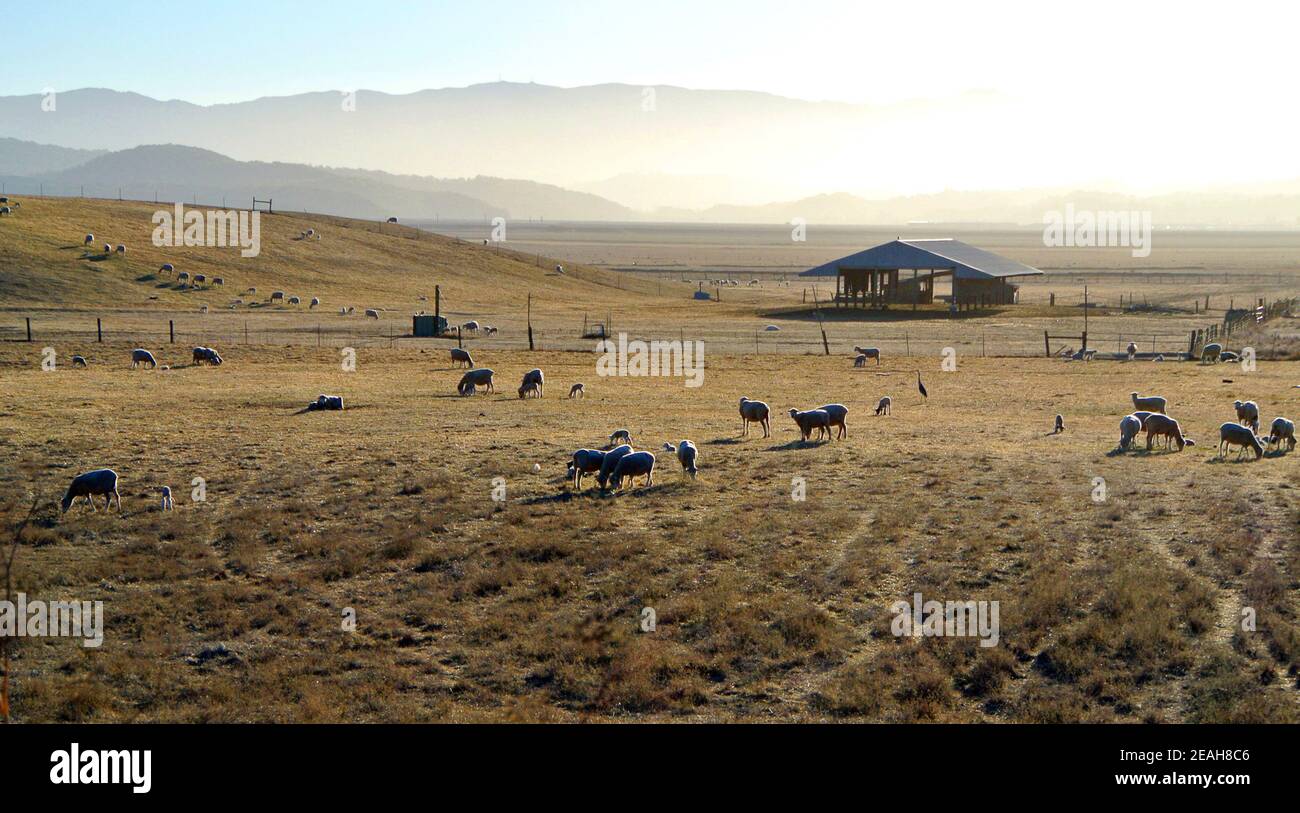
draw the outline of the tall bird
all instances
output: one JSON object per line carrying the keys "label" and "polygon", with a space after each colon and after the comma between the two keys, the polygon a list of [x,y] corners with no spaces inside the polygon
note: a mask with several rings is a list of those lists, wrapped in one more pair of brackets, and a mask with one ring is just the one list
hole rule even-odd
{"label": "tall bird", "polygon": [[918,369],[917,373],[918,381],[918,389],[923,398],[928,400],[928,393],[921,379],[921,376]]}

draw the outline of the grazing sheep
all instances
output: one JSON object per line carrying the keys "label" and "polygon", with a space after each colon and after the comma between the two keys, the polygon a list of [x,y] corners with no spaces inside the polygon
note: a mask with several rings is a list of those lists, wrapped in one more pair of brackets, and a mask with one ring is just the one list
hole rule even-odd
{"label": "grazing sheep", "polygon": [[106,509],[110,508],[114,497],[116,498],[119,513],[122,509],[120,494],[118,490],[118,474],[111,469],[100,469],[79,475],[73,479],[62,500],[61,505],[62,512],[66,513],[76,498],[84,496],[90,504],[92,511],[96,510],[94,500],[94,496],[104,496]]}
{"label": "grazing sheep", "polygon": [[1202,363],[1217,362],[1222,352],[1223,348],[1221,344],[1217,343],[1213,343],[1203,346],[1202,353],[1201,359]]}
{"label": "grazing sheep", "polygon": [[174,509],[174,502],[171,490],[169,486],[161,486],[161,510],[166,511]]}
{"label": "grazing sheep", "polygon": [[576,383],[571,387],[568,398],[572,399],[576,397],[580,397],[585,398],[585,388],[583,383]]}
{"label": "grazing sheep", "polygon": [[174,273],[175,271],[173,264],[169,263],[164,263],[160,268],[160,273],[169,275]]}
{"label": "grazing sheep", "polygon": [[556,273],[563,275],[565,272],[563,265],[556,265],[555,268]]}
{"label": "grazing sheep", "polygon": [[462,377],[457,388],[460,395],[473,395],[477,387],[481,386],[485,387],[487,393],[494,393],[493,370],[486,368],[478,368],[466,372]]}
{"label": "grazing sheep", "polygon": [[1134,439],[1143,427],[1143,421],[1135,415],[1128,415],[1120,421],[1120,431],[1119,448],[1122,450],[1128,450]]}
{"label": "grazing sheep", "polygon": [[301,304],[301,299],[297,296],[290,296],[288,300],[288,304],[293,306],[297,306]]}
{"label": "grazing sheep", "polygon": [[854,367],[859,368],[864,367],[868,358],[865,354],[860,354],[855,357],[854,362]]}
{"label": "grazing sheep", "polygon": [[270,302],[273,303],[279,302],[283,303],[286,294],[282,291],[273,291],[270,297]]}
{"label": "grazing sheep", "polygon": [[1127,356],[1130,361],[1134,359],[1138,351],[1138,348],[1136,344],[1131,341],[1127,348]]}
{"label": "grazing sheep", "polygon": [[71,360],[74,367],[87,367],[88,365],[87,361],[84,356],[78,355],[74,355]]}
{"label": "grazing sheep", "polygon": [[344,409],[344,405],[342,396],[320,394],[315,401],[309,403],[306,408],[309,411],[340,411]]}
{"label": "grazing sheep", "polygon": [[606,485],[618,462],[626,455],[631,454],[633,450],[631,444],[623,444],[607,451],[604,456],[597,477],[598,484],[601,492],[606,491]]}
{"label": "grazing sheep", "polygon": [[156,369],[158,365],[153,355],[148,350],[136,348],[132,352],[132,359],[131,368],[134,369],[142,363],[146,363],[150,365],[151,369]]}
{"label": "grazing sheep", "polygon": [[1239,360],[1238,354],[1232,351],[1225,350],[1221,352],[1219,359],[1222,362],[1231,362]]}
{"label": "grazing sheep", "polygon": [[484,333],[489,336],[497,334],[498,328],[488,325],[484,325],[483,328]]}
{"label": "grazing sheep", "polygon": [[347,306],[346,311],[347,315],[353,315],[355,312],[355,307],[353,306]]}
{"label": "grazing sheep", "polygon": [[742,418],[742,437],[748,435],[750,423],[757,422],[761,424],[764,432],[764,438],[770,437],[770,414],[768,405],[763,402],[742,397],[739,402],[739,411]]}
{"label": "grazing sheep", "polygon": [[126,247],[120,243],[116,248],[116,253],[120,255],[126,255]]}
{"label": "grazing sheep", "polygon": [[874,358],[879,366],[881,359],[881,351],[877,348],[868,348],[858,347],[854,346],[854,352],[869,359]]}
{"label": "grazing sheep", "polygon": [[477,321],[472,320],[465,323],[461,326],[461,329],[466,332],[476,332],[479,330],[480,326]]}
{"label": "grazing sheep", "polygon": [[200,313],[205,314],[209,312],[209,308],[207,304],[205,304],[200,306]]}
{"label": "grazing sheep", "polygon": [[651,486],[653,482],[653,471],[656,457],[650,452],[644,451],[629,453],[620,457],[612,472],[610,483],[611,488],[616,491],[620,489],[624,478],[631,479],[638,476],[645,476],[645,486]]}
{"label": "grazing sheep", "polygon": [[[380,314],[379,310],[375,309],[366,309],[364,313],[365,317],[370,318],[376,319],[376,320],[380,319]],[[353,312],[353,308],[349,308],[349,313]]]}
{"label": "grazing sheep", "polygon": [[571,462],[568,467],[568,474],[573,483],[574,489],[580,489],[583,475],[599,472],[604,461],[607,453],[601,450],[583,449],[574,452]]}
{"label": "grazing sheep", "polygon": [[879,401],[875,411],[875,415],[889,415],[891,410],[892,402],[892,398],[889,396],[884,396]]}
{"label": "grazing sheep", "polygon": [[829,427],[837,427],[837,438],[847,438],[847,426],[846,421],[848,409],[844,405],[838,404],[828,404],[818,408],[818,411],[822,411],[827,413],[829,420]]}
{"label": "grazing sheep", "polygon": [[1164,414],[1152,414],[1146,419],[1145,425],[1148,452],[1152,449],[1155,438],[1159,437],[1166,438],[1170,442],[1177,445],[1179,452],[1190,442],[1183,435],[1177,421]]}
{"label": "grazing sheep", "polygon": [[682,468],[692,479],[696,479],[697,474],[698,450],[694,443],[689,440],[683,440],[675,447],[670,443],[666,443],[662,446],[666,451],[675,452]]}
{"label": "grazing sheep", "polygon": [[245,295],[254,295],[258,292],[256,287],[250,287],[245,290]]}
{"label": "grazing sheep", "polygon": [[615,430],[609,437],[609,446],[614,447],[619,440],[626,444],[631,444],[632,442],[630,431],[624,428]]}
{"label": "grazing sheep", "polygon": [[825,411],[819,410],[800,411],[793,408],[787,412],[800,429],[802,439],[805,443],[809,441],[813,429],[818,429],[818,441],[823,438],[830,439],[830,417]]}
{"label": "grazing sheep", "polygon": [[1286,440],[1288,452],[1296,447],[1295,428],[1294,422],[1283,417],[1277,417],[1272,422],[1268,439],[1268,445],[1278,445],[1280,450],[1282,441]]}
{"label": "grazing sheep", "polygon": [[454,365],[463,364],[468,368],[473,369],[474,363],[469,352],[461,348],[450,348],[450,356]]}
{"label": "grazing sheep", "polygon": [[541,369],[533,369],[524,374],[521,384],[518,391],[520,399],[524,398],[528,394],[534,394],[539,398],[543,396],[544,375]]}
{"label": "grazing sheep", "polygon": [[1259,424],[1259,414],[1258,405],[1252,401],[1243,402],[1238,400],[1234,402],[1234,406],[1239,423],[1245,426],[1249,426],[1253,432],[1258,432]]}
{"label": "grazing sheep", "polygon": [[84,244],[87,245],[91,244],[95,242],[95,236],[92,234],[86,234],[84,240]]}
{"label": "grazing sheep", "polygon": [[312,297],[309,303],[309,309],[313,309],[321,304],[320,298]]}
{"label": "grazing sheep", "polygon": [[219,286],[224,287],[224,278],[220,277],[214,277],[211,283],[214,287]]}
{"label": "grazing sheep", "polygon": [[193,283],[196,287],[203,284],[206,284],[207,280],[206,275],[202,274],[195,274],[193,277]]}
{"label": "grazing sheep", "polygon": [[1256,461],[1263,456],[1263,448],[1254,432],[1241,424],[1228,422],[1221,425],[1220,430],[1219,458],[1222,459],[1227,449],[1234,445],[1241,447],[1239,455],[1250,449],[1254,451]]}
{"label": "grazing sheep", "polygon": [[111,255],[113,250],[112,244],[104,244],[104,255]]}
{"label": "grazing sheep", "polygon": [[188,282],[190,275],[186,272],[180,272],[177,277],[178,282],[182,287]]}
{"label": "grazing sheep", "polygon": [[0,216],[10,215],[12,211],[10,207],[6,206],[0,206]]}
{"label": "grazing sheep", "polygon": [[218,366],[222,364],[223,360],[215,349],[201,346],[193,348],[192,354],[193,360],[192,364],[197,365],[206,362],[213,366]]}
{"label": "grazing sheep", "polygon": [[1063,433],[1065,428],[1064,425],[1063,415],[1057,414],[1055,417],[1053,434]]}
{"label": "grazing sheep", "polygon": [[1167,399],[1157,396],[1139,397],[1137,392],[1130,393],[1135,409],[1140,410],[1146,410],[1163,414],[1166,414]]}

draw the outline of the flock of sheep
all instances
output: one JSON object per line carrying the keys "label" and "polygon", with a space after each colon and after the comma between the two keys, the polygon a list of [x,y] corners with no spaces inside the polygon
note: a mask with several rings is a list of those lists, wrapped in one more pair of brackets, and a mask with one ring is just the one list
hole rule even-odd
{"label": "flock of sheep", "polygon": [[[1233,402],[1237,420],[1223,423],[1219,428],[1220,439],[1218,455],[1221,460],[1232,446],[1239,447],[1239,457],[1249,451],[1254,451],[1254,459],[1259,460],[1270,446],[1277,445],[1280,450],[1284,443],[1288,452],[1296,447],[1294,422],[1282,416],[1273,419],[1268,436],[1259,436],[1259,407],[1254,401],[1238,401]],[[1166,415],[1167,399],[1159,396],[1141,397],[1134,391],[1130,396],[1136,411],[1124,417],[1120,423],[1119,450],[1128,450],[1139,432],[1146,431],[1146,448],[1150,450],[1162,440],[1166,448],[1177,447],[1178,452],[1196,442],[1184,434],[1178,421]]]}

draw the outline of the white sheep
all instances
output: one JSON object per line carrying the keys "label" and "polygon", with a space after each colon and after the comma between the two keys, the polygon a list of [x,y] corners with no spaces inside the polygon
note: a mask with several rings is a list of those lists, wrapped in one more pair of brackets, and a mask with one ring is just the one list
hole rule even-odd
{"label": "white sheep", "polygon": [[116,253],[120,255],[126,255],[126,247],[120,243],[116,248]]}
{"label": "white sheep", "polygon": [[520,399],[524,398],[527,394],[532,394],[539,398],[543,397],[544,377],[543,373],[541,369],[534,369],[525,373],[518,391]]}
{"label": "white sheep", "polygon": [[829,421],[829,427],[834,427],[838,429],[836,438],[846,438],[848,433],[846,420],[848,411],[847,407],[841,404],[829,404],[819,407],[817,411],[822,411],[827,413]]}
{"label": "white sheep", "polygon": [[104,255],[111,255],[113,250],[112,244],[104,244]]}
{"label": "white sheep", "polygon": [[666,443],[662,446],[666,451],[675,452],[682,468],[692,479],[696,478],[698,470],[698,449],[691,440],[683,440],[675,447],[670,443]]}
{"label": "white sheep", "polygon": [[485,387],[487,393],[494,393],[493,377],[494,371],[487,368],[471,369],[462,376],[457,388],[460,395],[473,395],[477,387],[481,386]]}
{"label": "white sheep", "polygon": [[1288,452],[1296,447],[1295,428],[1294,422],[1283,417],[1277,417],[1272,422],[1268,439],[1268,445],[1278,445],[1280,450],[1282,442],[1286,440]]}
{"label": "white sheep", "polygon": [[87,367],[88,365],[87,361],[84,356],[78,355],[74,355],[71,360],[74,367]]}
{"label": "white sheep", "polygon": [[187,272],[180,272],[177,276],[177,281],[183,288],[189,280],[190,276]]}
{"label": "white sheep", "polygon": [[483,332],[489,336],[496,335],[498,331],[498,328],[488,325],[483,325]]}
{"label": "white sheep", "polygon": [[84,244],[87,245],[91,244],[95,242],[95,236],[89,233],[85,235]]}
{"label": "white sheep", "polygon": [[1140,410],[1145,410],[1163,414],[1166,414],[1167,399],[1157,396],[1140,397],[1137,392],[1130,393],[1135,409]]}
{"label": "white sheep", "polygon": [[1256,461],[1263,456],[1263,448],[1254,432],[1247,427],[1237,423],[1228,422],[1221,425],[1220,430],[1219,458],[1222,459],[1228,448],[1234,445],[1241,447],[1239,456],[1249,449],[1254,451]]}
{"label": "white sheep", "polygon": [[118,511],[122,510],[121,498],[118,489],[118,474],[111,469],[100,469],[78,475],[72,481],[61,502],[62,513],[66,513],[76,498],[84,496],[90,504],[92,511],[96,511],[94,496],[104,496],[106,510],[111,507],[113,498],[117,499]]}
{"label": "white sheep", "polygon": [[1219,359],[1222,362],[1231,362],[1239,360],[1238,354],[1232,351],[1225,350],[1221,352]]}
{"label": "white sheep", "polygon": [[468,368],[474,368],[474,363],[470,353],[462,348],[450,348],[450,356],[454,365],[464,364]]}
{"label": "white sheep", "polygon": [[1258,405],[1252,401],[1243,402],[1238,400],[1234,402],[1234,406],[1239,423],[1245,426],[1249,426],[1253,432],[1258,432],[1259,422],[1259,414]]}
{"label": "white sheep", "polygon": [[655,463],[655,455],[647,451],[631,452],[621,457],[613,469],[610,484],[611,488],[616,491],[620,489],[624,478],[631,479],[638,476],[645,476],[645,486],[651,486],[653,482],[653,471]]}
{"label": "white sheep", "polygon": [[1133,440],[1142,429],[1144,423],[1135,415],[1128,415],[1120,421],[1120,431],[1119,448],[1126,451],[1131,445]]}
{"label": "white sheep", "polygon": [[802,411],[792,408],[787,412],[800,428],[802,440],[806,442],[810,441],[813,428],[818,430],[818,439],[830,439],[830,417],[825,411],[815,410]]}
{"label": "white sheep", "polygon": [[206,275],[202,274],[195,274],[193,277],[193,282],[195,286],[201,285],[206,283],[207,281]]}
{"label": "white sheep", "polygon": [[875,415],[889,415],[891,410],[892,402],[892,398],[886,395],[880,399],[875,410]]}
{"label": "white sheep", "polygon": [[174,509],[174,502],[171,490],[169,486],[162,486],[160,490],[161,492],[161,510],[166,511]]}
{"label": "white sheep", "polygon": [[[366,309],[364,313],[365,317],[370,318],[376,319],[376,320],[380,319],[380,314],[379,310],[375,309]],[[349,309],[349,313],[351,313],[353,309]]]}
{"label": "white sheep", "polygon": [[203,346],[199,346],[192,349],[192,365],[197,366],[205,362],[213,366],[219,366],[223,363],[223,359],[215,349]]}
{"label": "white sheep", "polygon": [[742,418],[742,436],[747,436],[750,423],[756,422],[761,424],[764,432],[764,438],[770,437],[770,411],[768,405],[764,402],[742,397],[739,402],[739,411]]}
{"label": "white sheep", "polygon": [[1147,440],[1147,451],[1152,449],[1155,438],[1159,437],[1164,438],[1169,442],[1177,445],[1178,451],[1182,451],[1185,445],[1195,445],[1185,438],[1177,421],[1162,413],[1152,413],[1144,423]]}
{"label": "white sheep", "polygon": [[312,297],[309,304],[309,309],[313,309],[320,306],[321,302],[319,298],[315,297]]}
{"label": "white sheep", "polygon": [[12,212],[11,208],[7,206],[0,206],[0,216],[6,216],[11,214]]}
{"label": "white sheep", "polygon": [[461,326],[461,329],[466,332],[476,332],[479,330],[480,326],[477,321],[472,320],[465,323]]}
{"label": "white sheep", "polygon": [[285,298],[285,293],[282,291],[273,291],[270,297],[270,303],[283,302]]}
{"label": "white sheep", "polygon": [[290,296],[288,299],[288,304],[293,306],[297,306],[301,304],[301,299],[297,296]]}
{"label": "white sheep", "polygon": [[632,444],[632,438],[628,429],[622,428],[614,431],[609,437],[609,447],[615,447],[619,441],[625,444]]}
{"label": "white sheep", "polygon": [[574,452],[572,459],[568,467],[568,474],[573,484],[575,490],[580,489],[582,477],[586,474],[599,472],[604,461],[607,453],[601,450],[583,449]]}
{"label": "white sheep", "polygon": [[[879,366],[881,359],[881,351],[877,348],[868,348],[858,347],[854,346],[854,351],[861,356],[864,356],[868,359],[874,358]],[[865,364],[865,359],[863,363]]]}
{"label": "white sheep", "polygon": [[1223,349],[1222,345],[1218,343],[1213,343],[1203,346],[1201,358],[1202,363],[1217,362]]}
{"label": "white sheep", "polygon": [[578,397],[585,398],[585,388],[583,383],[574,383],[571,388],[568,397],[571,399]]}
{"label": "white sheep", "polygon": [[342,396],[320,394],[316,400],[308,404],[307,411],[341,411],[345,408]]}
{"label": "white sheep", "polygon": [[146,363],[150,365],[151,369],[156,369],[158,365],[153,355],[148,350],[137,348],[132,351],[132,359],[131,368],[135,370],[141,363]]}
{"label": "white sheep", "polygon": [[215,277],[212,281],[212,286],[219,286],[224,287],[224,278],[220,277]]}
{"label": "white sheep", "polygon": [[1130,361],[1134,359],[1138,351],[1136,343],[1131,342],[1127,347],[1127,356]]}
{"label": "white sheep", "polygon": [[600,490],[604,492],[609,479],[618,463],[624,456],[633,452],[631,444],[623,444],[606,451],[597,475],[597,479]]}

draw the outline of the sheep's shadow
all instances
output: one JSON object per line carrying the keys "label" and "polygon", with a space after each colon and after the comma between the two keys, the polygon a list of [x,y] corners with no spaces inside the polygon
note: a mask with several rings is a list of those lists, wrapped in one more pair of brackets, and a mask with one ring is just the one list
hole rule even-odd
{"label": "sheep's shadow", "polygon": [[785,444],[767,447],[764,451],[772,452],[797,450],[800,449],[817,448],[833,442],[829,440],[807,441],[800,439],[791,441]]}
{"label": "sheep's shadow", "polygon": [[1204,461],[1208,464],[1213,465],[1237,465],[1257,462],[1257,459],[1252,456],[1246,456],[1239,454],[1234,455],[1230,458],[1227,456],[1221,457],[1217,454]]}
{"label": "sheep's shadow", "polygon": [[704,442],[708,445],[738,445],[746,442],[748,438],[740,437],[728,437],[724,438],[718,438]]}

